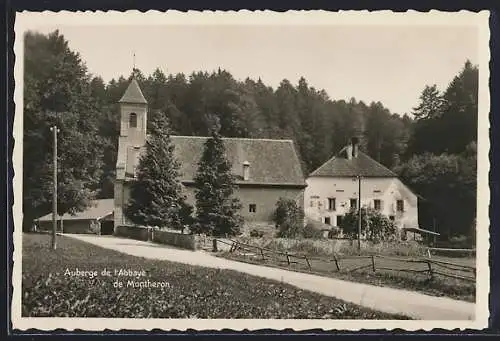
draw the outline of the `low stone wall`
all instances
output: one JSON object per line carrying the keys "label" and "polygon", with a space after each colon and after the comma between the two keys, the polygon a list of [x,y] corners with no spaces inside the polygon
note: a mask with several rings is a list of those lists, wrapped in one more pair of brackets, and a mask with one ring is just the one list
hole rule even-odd
{"label": "low stone wall", "polygon": [[158,230],[153,230],[153,242],[180,247],[181,248],[192,250],[196,250],[197,249],[196,245],[195,236],[188,234],[182,234],[177,232],[173,232]]}
{"label": "low stone wall", "polygon": [[138,240],[147,241],[150,239],[149,236],[149,228],[137,226],[127,225],[123,225],[121,226],[117,226],[115,229],[115,235],[118,236],[130,238]]}

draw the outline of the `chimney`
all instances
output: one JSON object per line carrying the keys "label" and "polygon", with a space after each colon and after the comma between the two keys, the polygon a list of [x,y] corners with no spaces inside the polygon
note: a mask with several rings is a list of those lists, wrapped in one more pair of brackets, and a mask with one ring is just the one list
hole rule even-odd
{"label": "chimney", "polygon": [[244,181],[248,181],[249,180],[250,170],[250,163],[248,161],[244,161],[243,164],[243,179]]}
{"label": "chimney", "polygon": [[357,137],[353,137],[351,138],[352,150],[352,157],[356,158],[357,156],[358,158],[359,146],[359,139]]}

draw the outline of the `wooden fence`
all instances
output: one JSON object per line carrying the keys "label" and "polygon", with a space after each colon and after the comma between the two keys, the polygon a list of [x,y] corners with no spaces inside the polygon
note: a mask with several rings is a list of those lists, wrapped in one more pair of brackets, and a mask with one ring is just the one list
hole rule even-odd
{"label": "wooden fence", "polygon": [[[367,269],[373,272],[382,271],[403,272],[426,275],[430,279],[440,276],[471,282],[476,282],[476,269],[475,267],[428,258],[411,259],[385,256],[379,255],[357,256],[339,256],[333,255],[330,257],[313,257],[274,250],[258,246],[242,243],[238,241],[230,241],[214,240],[214,249],[217,249],[217,243],[222,243],[230,246],[229,252],[235,254],[248,258],[252,257],[256,260],[264,261],[273,260],[278,264],[295,265],[304,265],[309,271],[325,270],[325,264],[331,264],[331,266],[327,266],[328,271],[341,272],[347,273]],[[352,263],[353,267],[346,263]]]}

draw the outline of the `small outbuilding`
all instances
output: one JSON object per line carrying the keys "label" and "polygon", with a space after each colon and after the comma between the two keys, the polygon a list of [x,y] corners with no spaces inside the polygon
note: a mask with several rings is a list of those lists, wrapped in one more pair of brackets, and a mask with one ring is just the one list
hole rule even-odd
{"label": "small outbuilding", "polygon": [[[66,214],[57,217],[57,231],[63,233],[70,233],[85,234],[85,233],[102,235],[113,234],[114,224],[114,218],[113,214],[114,206],[114,199],[102,199],[100,200],[95,200],[84,212],[78,212],[74,215]],[[38,230],[43,230],[47,231],[52,230],[53,226],[52,217],[52,212],[35,220],[35,223]]]}

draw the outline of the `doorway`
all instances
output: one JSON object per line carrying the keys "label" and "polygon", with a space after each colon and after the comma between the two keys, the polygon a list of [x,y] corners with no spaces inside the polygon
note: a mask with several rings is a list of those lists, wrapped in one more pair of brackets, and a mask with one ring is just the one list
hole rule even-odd
{"label": "doorway", "polygon": [[112,235],[114,231],[114,222],[112,221],[101,221],[101,235]]}

